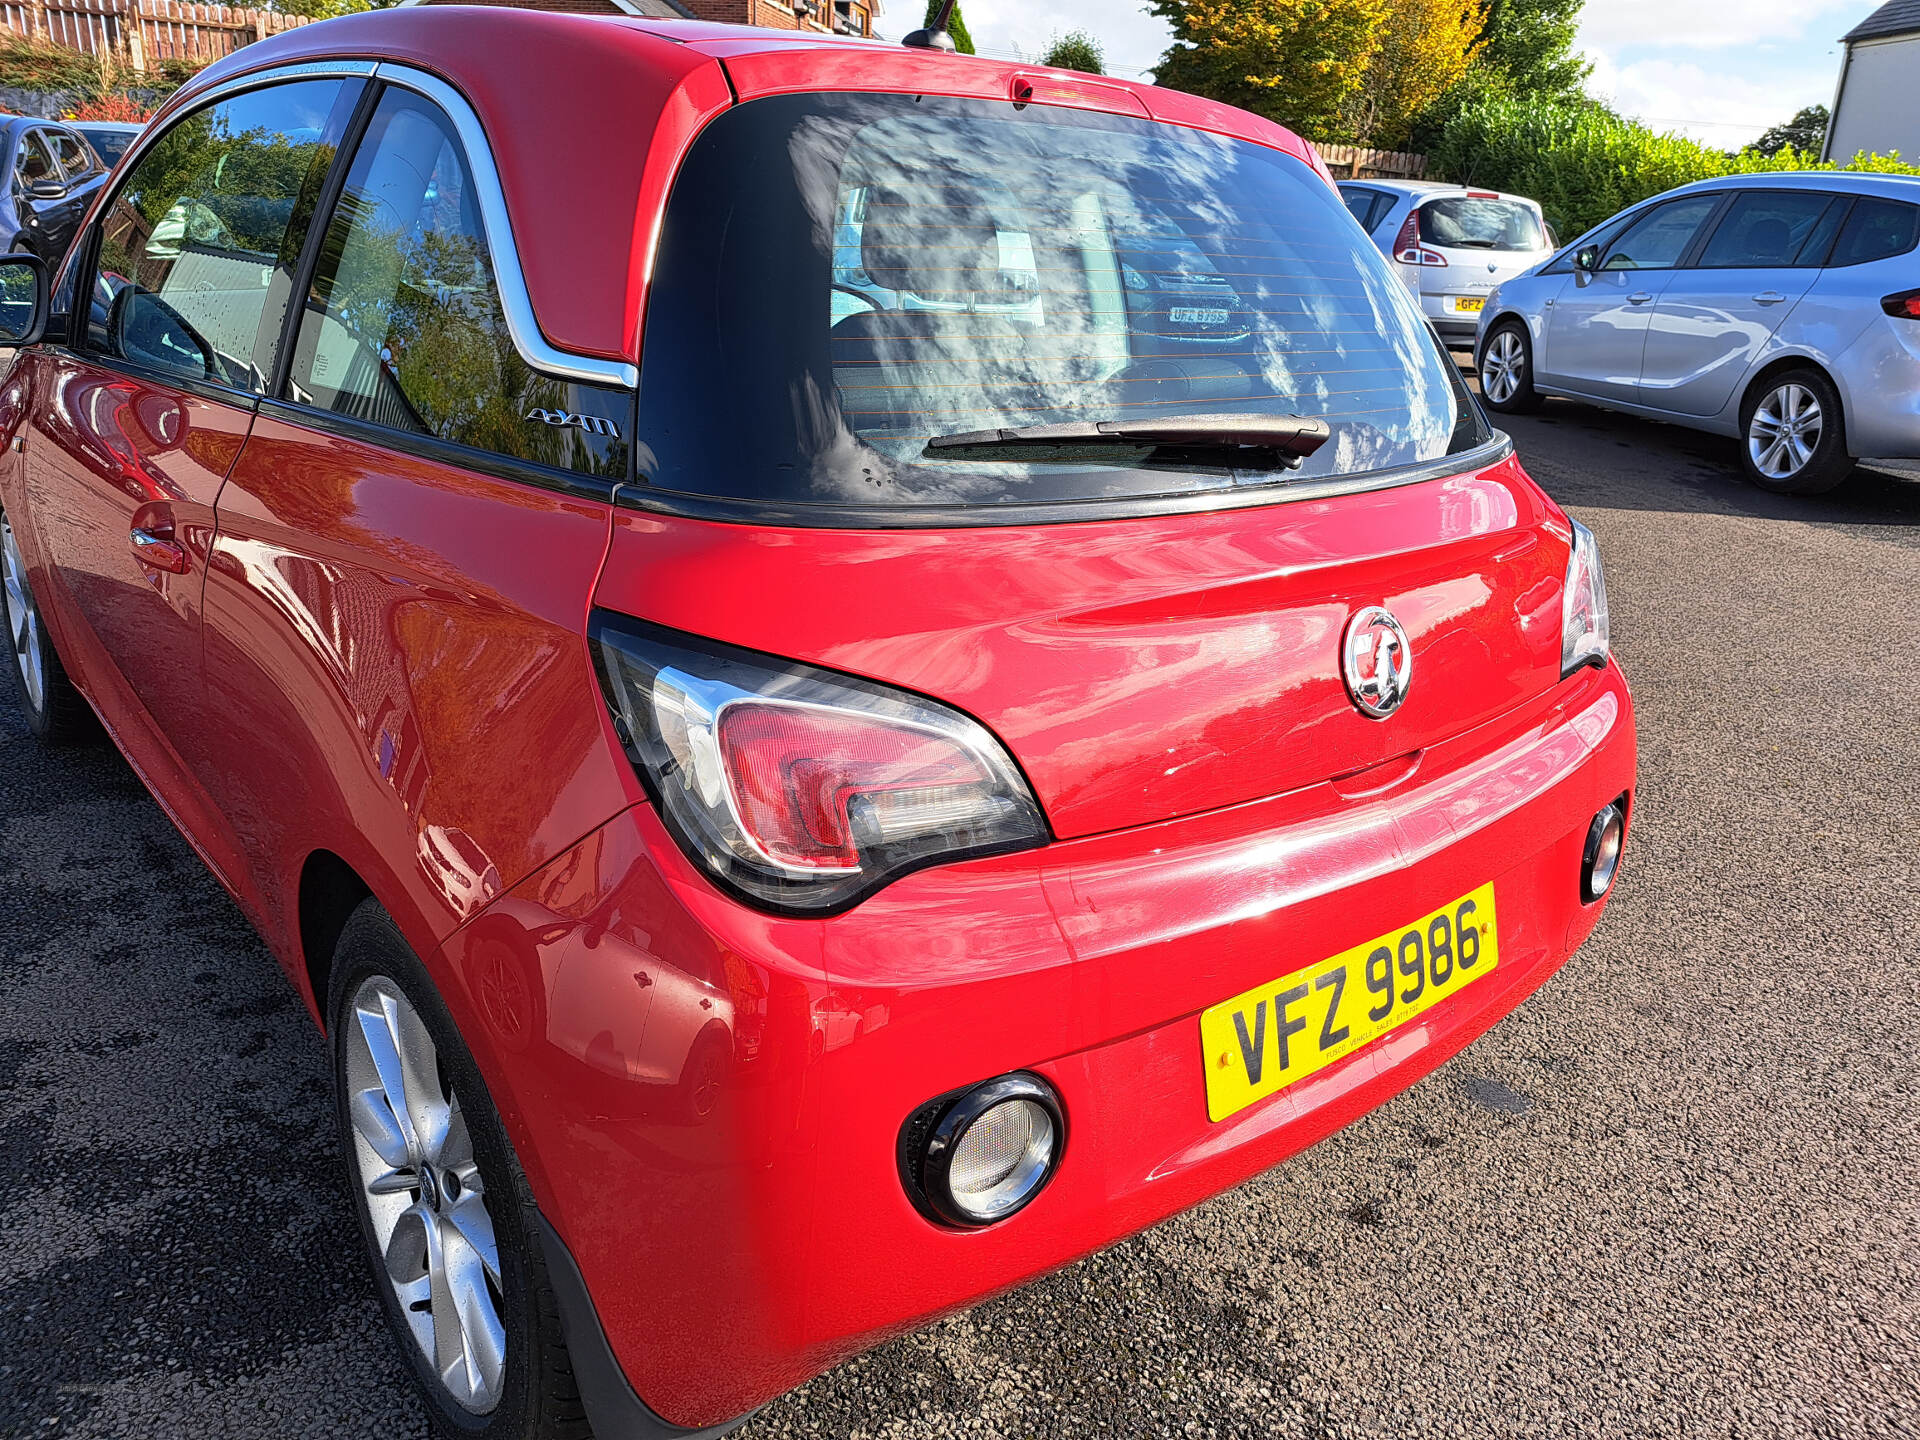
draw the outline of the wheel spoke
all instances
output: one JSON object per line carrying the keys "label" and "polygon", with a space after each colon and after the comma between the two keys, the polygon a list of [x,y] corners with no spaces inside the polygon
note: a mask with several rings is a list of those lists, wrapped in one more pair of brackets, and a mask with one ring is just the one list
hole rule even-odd
{"label": "wheel spoke", "polygon": [[484,1259],[453,1225],[445,1225],[441,1233],[441,1251],[446,1280],[463,1352],[465,1378],[470,1396],[477,1399],[496,1394],[505,1358],[505,1332],[488,1286]]}
{"label": "wheel spoke", "polygon": [[355,1017],[390,1113],[394,1119],[410,1156],[419,1157],[420,1149],[408,1101],[406,1078],[388,1011],[389,996],[376,994],[372,1005],[360,1004],[355,1006]]}
{"label": "wheel spoke", "polygon": [[449,1224],[476,1256],[488,1275],[498,1282],[501,1276],[497,1245],[493,1225],[480,1193],[466,1192],[447,1214]]}
{"label": "wheel spoke", "polygon": [[413,1138],[422,1158],[438,1163],[448,1129],[450,1106],[441,1084],[436,1050],[423,1022],[413,1008],[400,1002],[397,996],[389,996],[385,1006],[402,1073]]}
{"label": "wheel spoke", "polygon": [[350,1112],[355,1131],[391,1170],[412,1172],[414,1162],[406,1133],[383,1087],[371,1087],[353,1094],[350,1104]]}

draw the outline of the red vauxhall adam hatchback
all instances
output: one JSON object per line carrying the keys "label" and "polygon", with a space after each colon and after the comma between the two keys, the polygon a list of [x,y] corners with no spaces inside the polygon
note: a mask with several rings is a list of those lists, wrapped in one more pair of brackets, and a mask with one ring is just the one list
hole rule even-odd
{"label": "red vauxhall adam hatchback", "polygon": [[1591,931],[1617,868],[1633,786],[1635,738],[1592,539],[1528,481],[1301,140],[1243,113],[1154,88],[902,48],[693,24],[428,6],[326,22],[247,48],[193,81],[135,143],[56,277],[25,256],[0,261],[0,327],[22,347],[0,389],[5,600],[25,712],[48,743],[100,720],[273,949],[331,1040],[344,1158],[382,1304],[444,1434],[518,1436],[708,1434],[862,1347],[1071,1260],[1276,1165],[1426,1074],[1530,994]]}

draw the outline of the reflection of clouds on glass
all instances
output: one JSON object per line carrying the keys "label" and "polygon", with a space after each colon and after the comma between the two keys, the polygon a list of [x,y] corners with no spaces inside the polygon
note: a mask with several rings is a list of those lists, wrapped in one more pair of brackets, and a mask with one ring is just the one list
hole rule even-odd
{"label": "reflection of clouds on glass", "polygon": [[[929,459],[930,436],[1068,422],[1230,412],[1325,416],[1337,437],[1293,475],[1308,478],[1433,459],[1480,434],[1462,423],[1457,378],[1380,254],[1355,240],[1338,196],[1302,162],[1253,143],[1118,117],[930,98],[851,95],[762,101],[717,124],[705,146],[734,168],[703,176],[692,230],[670,215],[646,341],[650,353],[705,349],[681,388],[649,378],[642,393],[680,394],[675,416],[733,372],[752,373],[738,435],[674,442],[668,412],[652,436],[668,488],[740,487],[776,498],[792,474],[810,499],[840,503],[1002,501],[1205,488],[1221,476],[1138,450],[1101,464],[1089,454],[1051,460]],[[791,168],[791,192],[768,174],[768,157]],[[713,327],[714,301],[731,323]],[[675,192],[689,191],[694,161]]]}

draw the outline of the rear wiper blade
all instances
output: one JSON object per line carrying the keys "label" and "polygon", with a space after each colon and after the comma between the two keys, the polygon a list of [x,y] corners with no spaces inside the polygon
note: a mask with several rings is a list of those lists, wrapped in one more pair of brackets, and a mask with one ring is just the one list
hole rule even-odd
{"label": "rear wiper blade", "polygon": [[1229,453],[1252,449],[1276,456],[1290,469],[1314,453],[1332,436],[1329,424],[1322,418],[1258,413],[1187,415],[1149,419],[1068,423],[966,432],[930,437],[925,451],[936,456],[983,450],[1069,448],[1104,445]]}

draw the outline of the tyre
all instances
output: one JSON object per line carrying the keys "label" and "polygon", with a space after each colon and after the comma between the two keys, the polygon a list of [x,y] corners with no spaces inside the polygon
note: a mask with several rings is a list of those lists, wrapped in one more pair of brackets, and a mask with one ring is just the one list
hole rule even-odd
{"label": "tyre", "polygon": [[1513,320],[1496,326],[1478,360],[1482,397],[1489,408],[1500,413],[1533,413],[1541,407],[1544,398],[1534,389],[1532,380],[1530,342],[1524,326]]}
{"label": "tyre", "polygon": [[15,689],[30,730],[43,745],[55,747],[92,739],[100,733],[88,704],[71,683],[43,622],[27,576],[25,563],[9,518],[0,512],[0,584],[12,652]]}
{"label": "tyre", "polygon": [[1810,368],[1785,371],[1768,378],[1749,393],[1741,408],[1741,461],[1748,479],[1760,488],[1776,494],[1811,495],[1829,492],[1847,479],[1857,463],[1847,452],[1842,410],[1837,392],[1824,374]]}
{"label": "tyre", "polygon": [[445,1440],[584,1440],[592,1435],[580,1400],[537,1233],[532,1197],[483,1082],[431,981],[387,914],[370,900],[349,918],[336,953],[328,1005],[339,1133],[352,1198],[380,1302],[426,1404],[433,1434]]}

